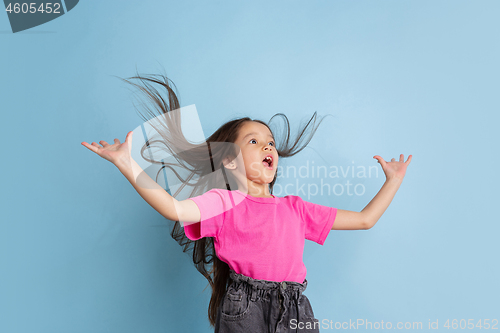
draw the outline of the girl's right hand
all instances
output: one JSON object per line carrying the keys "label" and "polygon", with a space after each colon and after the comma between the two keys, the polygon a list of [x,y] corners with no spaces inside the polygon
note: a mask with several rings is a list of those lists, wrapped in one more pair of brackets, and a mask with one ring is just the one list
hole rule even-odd
{"label": "girl's right hand", "polygon": [[116,165],[125,163],[126,165],[130,165],[132,141],[132,130],[127,135],[123,144],[120,144],[119,140],[115,138],[114,140],[114,144],[109,144],[103,140],[99,141],[100,145],[94,142],[93,141],[91,145],[86,142],[82,142],[82,146],[83,145],[103,158],[107,160]]}

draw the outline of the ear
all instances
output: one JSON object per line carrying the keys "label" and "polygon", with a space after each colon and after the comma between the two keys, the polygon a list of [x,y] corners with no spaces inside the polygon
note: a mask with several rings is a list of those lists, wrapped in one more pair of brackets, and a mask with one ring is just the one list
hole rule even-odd
{"label": "ear", "polygon": [[226,158],[223,160],[223,164],[225,168],[230,170],[234,170],[236,169],[236,165],[235,161],[228,158]]}

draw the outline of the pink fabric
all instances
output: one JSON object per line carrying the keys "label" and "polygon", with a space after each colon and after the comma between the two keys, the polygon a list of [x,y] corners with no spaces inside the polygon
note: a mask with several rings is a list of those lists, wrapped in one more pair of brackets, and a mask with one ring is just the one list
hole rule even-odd
{"label": "pink fabric", "polygon": [[201,214],[201,222],[184,226],[186,236],[193,241],[205,237],[214,237],[214,245],[217,256],[226,263],[237,273],[246,275],[256,279],[272,281],[292,281],[303,283],[306,276],[306,268],[303,262],[303,254],[305,239],[310,240],[323,245],[333,225],[338,209],[303,201],[300,197],[291,195],[283,197],[265,198],[252,197],[237,190],[233,191],[218,189],[213,189],[200,196],[191,198],[199,207]]}

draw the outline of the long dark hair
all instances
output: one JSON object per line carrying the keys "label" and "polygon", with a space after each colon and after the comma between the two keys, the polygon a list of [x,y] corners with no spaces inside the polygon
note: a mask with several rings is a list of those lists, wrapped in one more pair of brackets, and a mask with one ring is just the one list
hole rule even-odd
{"label": "long dark hair", "polygon": [[[162,166],[156,178],[165,167],[173,172],[182,184],[172,196],[176,197],[186,187],[191,188],[189,197],[200,195],[211,188],[235,189],[234,181],[224,167],[223,160],[227,157],[235,158],[238,149],[234,143],[237,139],[239,130],[244,123],[250,121],[258,122],[268,127],[273,135],[281,126],[282,136],[274,135],[278,157],[283,158],[294,156],[305,148],[312,138],[323,118],[319,118],[315,112],[307,122],[301,124],[297,134],[292,138],[289,120],[284,114],[278,113],[271,117],[269,123],[247,117],[238,118],[227,122],[221,126],[201,144],[194,144],[186,139],[181,129],[181,121],[180,112],[173,112],[180,109],[177,89],[174,83],[163,74],[137,75],[126,79],[121,79],[142,91],[152,104],[153,108],[145,106],[147,117],[140,113],[143,119],[149,122],[161,137],[157,139],[149,139],[141,148],[141,156],[148,162]],[[212,289],[212,293],[208,310],[208,316],[211,326],[215,325],[218,309],[227,289],[230,270],[228,264],[220,260],[216,255],[214,248],[214,239],[208,237],[193,241],[187,238],[179,221],[175,221],[171,234],[186,253],[192,253],[192,257],[195,267],[207,280]],[[151,153],[145,154],[146,149],[150,150],[155,148],[168,152],[171,157],[170,161],[153,157]],[[277,119],[281,119],[282,123],[274,131],[271,129]],[[268,186],[272,195],[277,174]],[[165,97],[151,84],[157,85],[167,93]],[[138,79],[142,85],[130,82],[129,79]],[[179,173],[179,168],[184,171]]]}

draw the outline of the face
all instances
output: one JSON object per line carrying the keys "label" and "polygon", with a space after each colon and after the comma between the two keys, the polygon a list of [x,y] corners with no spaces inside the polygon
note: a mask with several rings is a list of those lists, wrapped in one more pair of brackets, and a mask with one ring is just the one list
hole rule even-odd
{"label": "face", "polygon": [[[268,127],[260,123],[252,121],[249,121],[242,124],[239,131],[237,140],[234,142],[240,147],[241,153],[241,158],[236,160],[236,169],[243,164],[245,173],[248,180],[261,184],[268,184],[272,182],[278,166],[278,154],[275,147],[275,141]],[[240,171],[243,168],[239,167]]]}

